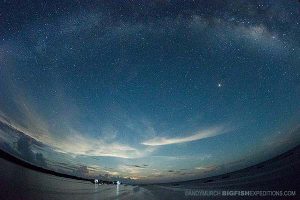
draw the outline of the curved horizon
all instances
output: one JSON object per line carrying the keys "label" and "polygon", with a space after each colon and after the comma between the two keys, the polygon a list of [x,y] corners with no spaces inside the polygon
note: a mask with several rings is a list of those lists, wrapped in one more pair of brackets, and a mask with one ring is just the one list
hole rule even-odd
{"label": "curved horizon", "polygon": [[80,177],[96,177],[107,180],[120,180],[138,183],[152,183],[191,180],[237,170],[269,159],[300,144],[300,49],[299,26],[300,20],[299,1],[256,1],[250,2],[238,1],[234,3],[228,0],[220,2],[194,1],[139,1],[127,2],[103,1],[75,2],[53,2],[45,0],[18,3],[1,2],[0,44],[0,149],[36,166],[60,173]]}
{"label": "curved horizon", "polygon": [[[77,180],[87,181],[92,183],[94,184],[96,178],[100,183],[109,184],[113,184],[113,182],[119,180],[118,177],[112,180],[107,180],[101,179],[99,180],[98,177],[80,177],[69,174],[66,174],[54,171],[44,168],[40,166],[34,165],[34,163],[30,163],[7,152],[3,151],[0,148],[0,158],[4,159],[17,165],[36,171],[42,173],[49,174],[55,176],[72,179]],[[298,151],[300,145],[296,145],[298,146],[294,147],[267,160],[263,160],[262,162],[256,163],[253,165],[242,168],[232,171],[225,172],[220,174],[216,174],[196,179],[187,180],[181,181],[177,181],[171,180],[168,182],[162,182],[155,183],[157,182],[147,183],[138,183],[142,185],[155,184],[168,184],[184,182],[198,181],[210,178],[214,178],[220,176],[221,176],[223,180],[225,178],[230,177],[229,173],[230,174],[238,173],[245,170],[253,168],[253,167],[258,166],[258,168],[262,168],[264,163],[277,161],[280,157],[284,158],[294,154],[294,151]],[[129,180],[124,180],[126,181],[121,183],[124,184],[138,184]]]}

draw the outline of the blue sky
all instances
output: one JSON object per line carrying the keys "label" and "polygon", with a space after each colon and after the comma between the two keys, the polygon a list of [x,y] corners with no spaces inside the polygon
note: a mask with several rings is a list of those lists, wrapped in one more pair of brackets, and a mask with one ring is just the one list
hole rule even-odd
{"label": "blue sky", "polygon": [[[0,92],[1,148],[29,161],[49,168],[83,176],[120,177],[145,182],[156,182],[176,180],[186,180],[237,169],[268,158],[299,143],[300,60],[299,22],[299,3],[295,1],[259,1],[247,2],[239,1],[235,4],[225,1],[221,3],[168,1],[134,2],[104,2],[74,3],[41,1],[30,4],[18,5],[3,1],[3,19],[0,32]],[[24,12],[14,12],[17,7]]]}

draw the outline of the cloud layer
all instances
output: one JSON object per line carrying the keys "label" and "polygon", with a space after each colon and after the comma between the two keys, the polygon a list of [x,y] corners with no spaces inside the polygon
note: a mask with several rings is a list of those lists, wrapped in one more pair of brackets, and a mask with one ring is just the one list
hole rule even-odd
{"label": "cloud layer", "polygon": [[156,137],[152,139],[142,142],[142,144],[149,146],[158,146],[165,145],[182,143],[194,141],[199,140],[206,138],[213,137],[224,133],[227,132],[224,128],[220,127],[216,127],[218,128],[207,129],[207,130],[200,131],[195,134],[189,136],[183,137],[165,138],[167,137]]}
{"label": "cloud layer", "polygon": [[81,135],[76,135],[72,134],[72,137],[64,139],[63,141],[52,144],[58,149],[56,150],[63,153],[67,153],[72,155],[97,156],[115,157],[122,158],[136,158],[143,157],[152,152],[154,149],[146,148],[142,150],[134,147],[116,142],[108,143],[103,140],[86,137],[84,137]]}

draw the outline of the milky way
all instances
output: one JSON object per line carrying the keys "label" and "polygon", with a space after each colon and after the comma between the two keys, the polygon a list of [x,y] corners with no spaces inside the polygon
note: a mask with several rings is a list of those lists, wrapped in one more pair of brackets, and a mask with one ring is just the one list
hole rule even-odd
{"label": "milky way", "polygon": [[122,178],[127,181],[156,182],[175,180],[185,180],[232,171],[261,161],[299,144],[300,100],[300,17],[298,1],[168,1],[90,1],[86,2],[54,1],[35,1],[27,2],[1,1],[0,9],[0,148],[37,165],[75,175],[108,179]]}

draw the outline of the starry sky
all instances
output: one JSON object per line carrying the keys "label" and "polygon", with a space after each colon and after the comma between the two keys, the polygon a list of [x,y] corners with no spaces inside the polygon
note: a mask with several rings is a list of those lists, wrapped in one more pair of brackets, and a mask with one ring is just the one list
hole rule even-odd
{"label": "starry sky", "polygon": [[31,163],[61,172],[80,176],[141,182],[163,182],[193,179],[233,171],[267,159],[300,143],[300,4],[297,0],[286,1],[282,0],[194,1],[164,0],[100,1],[17,1],[1,0],[0,5],[0,148]]}

